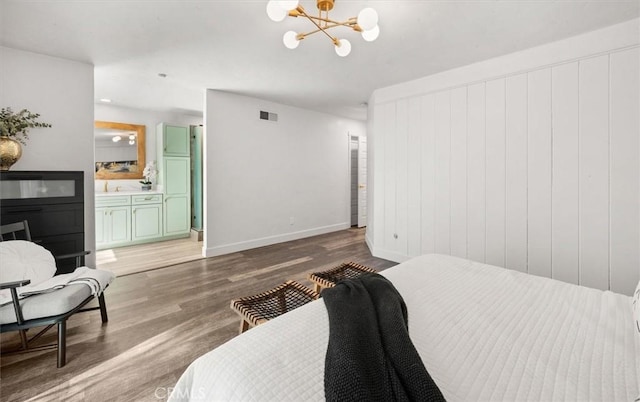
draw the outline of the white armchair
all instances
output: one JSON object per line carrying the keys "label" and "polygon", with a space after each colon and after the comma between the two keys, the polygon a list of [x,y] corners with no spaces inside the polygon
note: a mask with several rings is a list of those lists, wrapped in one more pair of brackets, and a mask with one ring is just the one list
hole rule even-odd
{"label": "white armchair", "polygon": [[[70,274],[54,277],[56,270],[55,261],[75,257],[78,265],[80,258],[90,253],[86,251],[54,257],[44,248],[32,242],[27,221],[0,226],[0,259],[2,263],[0,270],[0,333],[19,331],[22,348],[14,352],[35,351],[57,348],[57,368],[66,365],[66,323],[68,318],[75,313],[100,309],[103,324],[108,321],[106,305],[102,291],[115,277],[111,272],[85,268],[77,274]],[[56,324],[58,328],[57,344],[35,347],[28,346]],[[46,327],[30,339],[26,335],[28,329],[42,326]],[[98,297],[99,307],[82,308],[94,298]],[[19,232],[24,240],[20,240]]]}

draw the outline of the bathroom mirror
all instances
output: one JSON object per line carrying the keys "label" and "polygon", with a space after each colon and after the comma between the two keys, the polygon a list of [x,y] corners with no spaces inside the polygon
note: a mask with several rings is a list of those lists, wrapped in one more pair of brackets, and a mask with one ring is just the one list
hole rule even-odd
{"label": "bathroom mirror", "polygon": [[95,179],[140,179],[145,166],[145,126],[126,123],[99,121],[95,121],[94,130],[95,172]]}

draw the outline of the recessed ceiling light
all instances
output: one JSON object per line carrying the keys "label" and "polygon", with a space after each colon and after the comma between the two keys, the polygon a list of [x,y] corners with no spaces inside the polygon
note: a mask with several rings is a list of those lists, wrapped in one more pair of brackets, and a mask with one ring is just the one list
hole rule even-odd
{"label": "recessed ceiling light", "polygon": [[158,76],[162,78],[166,78],[167,76],[167,74],[163,73],[159,73]]}
{"label": "recessed ceiling light", "polygon": [[112,101],[111,99],[103,98],[101,98],[100,101],[106,103],[111,103]]}

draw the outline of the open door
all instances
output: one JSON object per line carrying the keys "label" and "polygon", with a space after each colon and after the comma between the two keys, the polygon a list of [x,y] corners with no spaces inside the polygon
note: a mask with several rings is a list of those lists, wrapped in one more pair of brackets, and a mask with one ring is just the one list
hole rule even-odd
{"label": "open door", "polygon": [[357,227],[365,227],[367,224],[367,144],[366,137],[360,136],[358,139],[358,185],[357,193],[358,201],[358,210]]}
{"label": "open door", "polygon": [[191,225],[192,229],[198,232],[198,240],[201,240],[201,235],[203,228],[203,208],[202,204],[203,200],[202,187],[203,187],[202,154],[202,126],[190,126],[191,150],[191,208],[192,212],[191,217]]}

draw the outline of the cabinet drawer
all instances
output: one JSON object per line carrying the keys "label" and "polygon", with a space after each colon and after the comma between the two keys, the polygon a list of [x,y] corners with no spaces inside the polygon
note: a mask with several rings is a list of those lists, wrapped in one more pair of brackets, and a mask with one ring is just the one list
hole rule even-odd
{"label": "cabinet drawer", "polygon": [[138,195],[132,196],[132,205],[136,205],[153,204],[162,203],[162,194],[150,194],[146,195]]}
{"label": "cabinet drawer", "polygon": [[95,199],[95,206],[98,207],[123,206],[131,205],[131,196],[97,196]]}

